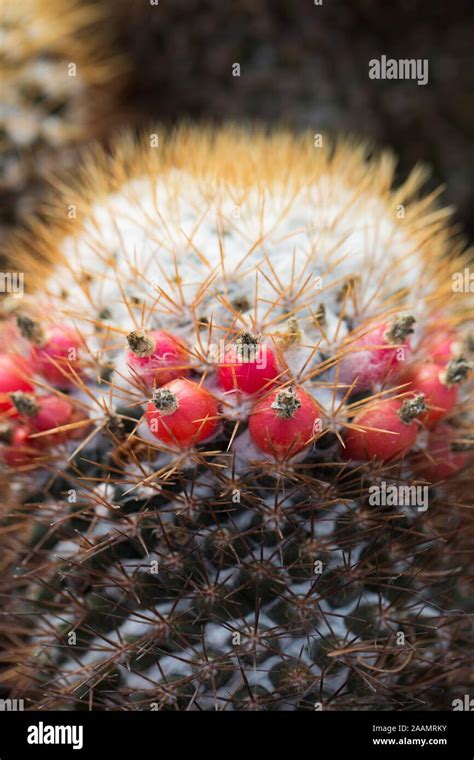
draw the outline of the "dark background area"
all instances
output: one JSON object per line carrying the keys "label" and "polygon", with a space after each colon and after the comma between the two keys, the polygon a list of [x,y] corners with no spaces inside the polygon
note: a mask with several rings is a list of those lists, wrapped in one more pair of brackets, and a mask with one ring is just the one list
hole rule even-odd
{"label": "dark background area", "polygon": [[[470,0],[396,0],[384,3],[379,0],[323,0],[321,7],[309,0],[161,0],[153,7],[148,0],[111,0],[118,23],[120,43],[132,60],[132,71],[123,102],[125,122],[142,126],[155,118],[170,124],[184,118],[209,121],[258,120],[271,125],[283,123],[292,127],[362,136],[381,146],[392,147],[400,157],[399,174],[401,178],[420,160],[432,168],[431,186],[447,184],[444,202],[457,205],[457,217],[472,240],[474,236],[473,140],[474,134],[474,3]],[[429,83],[424,87],[411,80],[371,80],[368,75],[370,59],[383,55],[389,58],[427,58],[429,62]],[[241,65],[241,77],[232,77],[233,62]]]}

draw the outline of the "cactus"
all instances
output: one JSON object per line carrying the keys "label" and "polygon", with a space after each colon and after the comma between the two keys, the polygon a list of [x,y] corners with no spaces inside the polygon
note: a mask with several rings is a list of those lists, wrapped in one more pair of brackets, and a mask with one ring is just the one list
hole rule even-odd
{"label": "cactus", "polygon": [[0,60],[2,64],[2,110],[0,116],[0,150],[2,158],[2,178],[0,189],[5,193],[31,192],[31,180],[36,179],[46,170],[50,162],[50,155],[87,137],[99,134],[114,110],[112,106],[124,71],[124,60],[113,52],[112,34],[105,30],[105,20],[111,26],[105,6],[85,0],[29,0],[19,3],[14,0],[2,2],[2,18],[0,40]]}
{"label": "cactus", "polygon": [[[450,709],[453,697],[467,689],[472,655],[468,578],[472,549],[470,361],[472,310],[469,294],[452,294],[451,275],[465,266],[463,246],[433,197],[420,196],[423,172],[416,169],[402,186],[392,189],[394,159],[348,141],[330,145],[306,134],[248,132],[229,127],[215,131],[182,127],[171,134],[161,130],[139,141],[125,135],[109,155],[95,148],[76,177],[60,182],[44,219],[12,244],[11,255],[31,286],[26,298],[3,301],[3,335],[18,370],[8,375],[2,417],[2,446],[7,506],[3,518],[3,561],[8,617],[1,620],[4,647],[2,684],[34,708],[125,710],[271,710]],[[418,393],[413,368],[432,362],[429,347],[449,340],[464,347],[464,380],[456,385],[456,399],[443,416],[442,439],[430,450],[432,432],[424,422],[430,395]],[[444,462],[449,445],[452,455],[441,479],[436,476],[436,451]],[[428,501],[402,501],[417,486]],[[403,446],[386,445],[403,429]],[[34,392],[12,388],[16,376]]]}

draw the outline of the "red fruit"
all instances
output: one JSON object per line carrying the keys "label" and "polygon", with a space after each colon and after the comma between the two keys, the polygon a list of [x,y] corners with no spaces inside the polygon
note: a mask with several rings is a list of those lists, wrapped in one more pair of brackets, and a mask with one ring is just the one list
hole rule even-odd
{"label": "red fruit", "polygon": [[444,334],[436,336],[433,336],[432,340],[428,340],[424,345],[426,351],[427,359],[439,365],[446,365],[453,357],[455,355],[459,353],[458,348],[460,349],[461,345],[457,337],[453,333],[452,335]]}
{"label": "red fruit", "polygon": [[447,327],[444,331],[429,335],[427,340],[423,344],[428,360],[444,366],[449,363],[451,359],[471,353],[474,347],[473,336],[469,334],[463,338],[452,328]]}
{"label": "red fruit", "polygon": [[31,373],[31,368],[25,360],[21,357],[8,354],[0,354],[0,413],[14,408],[12,402],[9,396],[11,392],[18,391],[33,392],[33,387],[27,378]]}
{"label": "red fruit", "polygon": [[474,442],[462,441],[462,435],[446,423],[442,423],[429,434],[427,451],[417,458],[417,472],[431,482],[437,482],[451,477],[465,467],[467,457],[465,452],[474,446]]}
{"label": "red fruit", "polygon": [[[28,425],[31,432],[44,432],[73,423],[79,418],[71,402],[53,395],[38,397],[20,392],[11,394],[12,400],[18,412]],[[47,437],[48,442],[58,442],[67,438],[72,438],[77,431],[72,430],[57,433]]]}
{"label": "red fruit", "polygon": [[226,351],[223,363],[219,366],[218,375],[218,380],[220,387],[227,391],[239,390],[249,394],[257,393],[263,389],[268,390],[280,373],[275,355],[266,343],[261,343],[259,337],[244,330],[232,346]]}
{"label": "red fruit", "polygon": [[32,346],[31,351],[31,359],[34,370],[51,383],[60,387],[68,387],[73,383],[74,373],[81,374],[81,364],[79,356],[79,351],[81,344],[80,338],[76,330],[68,325],[54,325],[43,330],[40,324],[25,315],[18,315],[17,324],[22,335],[29,340]]}
{"label": "red fruit", "polygon": [[426,409],[423,395],[403,401],[399,399],[387,399],[376,402],[369,409],[361,411],[351,423],[366,429],[360,430],[349,428],[344,439],[345,446],[344,455],[345,459],[351,459],[367,461],[374,459],[385,461],[403,456],[411,449],[415,442],[419,430],[419,426],[416,420]]}
{"label": "red fruit", "polygon": [[400,371],[407,359],[410,351],[410,346],[407,336],[414,332],[413,327],[416,318],[409,316],[399,316],[388,322],[384,322],[374,326],[348,345],[348,351],[342,358],[340,363],[339,378],[342,383],[353,386],[359,390],[369,389]]}
{"label": "red fruit", "polygon": [[457,352],[457,348],[460,344],[456,339],[450,338],[445,338],[429,346],[429,357],[434,363],[445,365],[450,361]]}
{"label": "red fruit", "polygon": [[36,442],[29,437],[31,432],[28,426],[22,424],[8,430],[1,430],[1,437],[5,444],[0,450],[1,456],[4,462],[11,467],[19,467],[32,463],[39,453]]}
{"label": "red fruit", "polygon": [[306,447],[311,441],[315,435],[317,423],[321,420],[321,410],[314,398],[299,388],[288,387],[283,389],[276,389],[256,404],[249,418],[249,432],[252,439],[261,450],[279,459],[292,456]]}
{"label": "red fruit", "polygon": [[185,346],[177,337],[162,330],[156,330],[148,332],[144,330],[130,332],[127,338],[130,349],[127,355],[127,363],[130,369],[137,375],[149,386],[161,386],[173,380],[188,375],[189,356]]}
{"label": "red fruit", "polygon": [[421,418],[424,424],[429,428],[433,428],[437,422],[447,416],[456,404],[458,396],[457,384],[465,380],[471,366],[463,356],[451,360],[448,366],[444,368],[437,364],[429,363],[417,365],[406,375],[406,381],[411,383],[410,387],[417,393],[425,394],[428,411]]}
{"label": "red fruit", "polygon": [[161,442],[182,448],[186,448],[208,439],[216,430],[218,425],[218,405],[213,396],[201,386],[184,378],[179,378],[154,391],[153,396],[147,407],[146,418],[150,430]]}

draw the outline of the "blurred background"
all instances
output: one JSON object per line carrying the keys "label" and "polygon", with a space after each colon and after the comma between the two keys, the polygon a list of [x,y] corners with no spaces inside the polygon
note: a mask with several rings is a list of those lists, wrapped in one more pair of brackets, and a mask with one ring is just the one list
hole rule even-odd
{"label": "blurred background", "polygon": [[[129,20],[121,28],[121,45],[128,51],[135,69],[127,90],[128,108],[138,121],[151,117],[173,122],[180,118],[223,120],[255,118],[271,124],[284,122],[293,126],[361,135],[380,145],[392,147],[400,157],[400,175],[404,175],[419,160],[433,167],[433,184],[447,183],[446,201],[457,205],[459,218],[472,238],[474,234],[474,96],[474,3],[470,0],[393,0],[384,4],[377,0],[324,0],[321,6],[310,0],[160,0],[159,6],[150,6],[148,0],[128,0]],[[394,58],[428,58],[430,82],[424,87],[413,81],[368,79],[368,61],[383,55]],[[240,63],[241,77],[232,77],[232,63]]]}
{"label": "blurred background", "polygon": [[[105,23],[117,53],[126,59],[126,73],[114,97],[114,106],[103,120],[99,137],[104,141],[119,127],[143,128],[156,119],[170,125],[182,119],[210,121],[257,120],[272,125],[283,123],[296,128],[308,127],[315,132],[350,133],[370,139],[377,146],[390,146],[400,157],[399,178],[403,178],[416,162],[424,162],[432,169],[431,187],[446,183],[445,203],[457,205],[457,218],[472,241],[474,234],[473,138],[474,134],[474,67],[473,63],[474,7],[472,0],[395,0],[384,4],[376,0],[323,0],[320,6],[309,0],[95,0],[105,11]],[[424,87],[411,80],[373,80],[368,77],[369,60],[380,57],[428,59],[430,80]],[[26,181],[19,190],[3,192],[3,221],[10,225],[31,213],[34,203],[26,201],[34,183]],[[240,64],[240,76],[233,76],[233,64]]]}

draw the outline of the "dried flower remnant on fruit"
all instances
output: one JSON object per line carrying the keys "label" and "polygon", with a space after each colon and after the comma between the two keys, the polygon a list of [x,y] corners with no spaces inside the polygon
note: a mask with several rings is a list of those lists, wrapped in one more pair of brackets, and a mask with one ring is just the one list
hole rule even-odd
{"label": "dried flower remnant on fruit", "polygon": [[139,357],[148,357],[152,355],[155,349],[155,342],[150,337],[147,331],[143,330],[138,330],[136,331],[132,331],[127,337],[128,345],[131,352]]}
{"label": "dried flower remnant on fruit", "polygon": [[445,370],[440,373],[440,381],[447,385],[451,385],[460,383],[466,380],[472,367],[471,363],[463,356],[452,358]]}
{"label": "dried flower remnant on fruit", "polygon": [[391,323],[385,335],[387,342],[391,344],[403,344],[408,336],[409,335],[414,333],[414,325],[416,321],[415,316],[410,315],[401,316],[395,317]]}
{"label": "dried flower remnant on fruit", "polygon": [[399,418],[403,423],[408,425],[429,409],[426,404],[425,397],[422,393],[411,399],[405,399],[399,412],[398,413]]}
{"label": "dried flower remnant on fruit", "polygon": [[18,328],[22,336],[30,342],[39,347],[43,346],[46,341],[44,332],[39,322],[24,314],[18,314],[16,318]]}
{"label": "dried flower remnant on fruit", "polygon": [[152,402],[156,409],[165,415],[173,414],[179,407],[179,401],[176,395],[170,390],[165,388],[154,390],[152,398]]}
{"label": "dried flower remnant on fruit", "polygon": [[296,393],[293,388],[289,387],[278,392],[275,401],[271,404],[271,408],[276,410],[277,415],[285,419],[291,419],[295,414],[297,410],[301,407],[301,403]]}
{"label": "dried flower remnant on fruit", "polygon": [[34,395],[22,392],[23,391],[17,391],[10,394],[10,397],[15,407],[20,415],[33,417],[39,412],[40,407]]}

